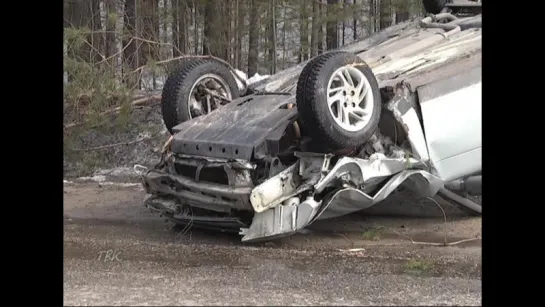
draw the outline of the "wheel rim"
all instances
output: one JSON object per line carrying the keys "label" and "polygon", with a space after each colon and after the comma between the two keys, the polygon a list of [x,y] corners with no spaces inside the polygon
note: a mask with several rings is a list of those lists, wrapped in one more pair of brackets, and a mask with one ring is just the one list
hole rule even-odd
{"label": "wheel rim", "polygon": [[190,118],[192,118],[207,114],[230,101],[233,98],[229,87],[225,81],[220,77],[214,74],[205,74],[198,79],[193,85],[189,94],[188,105]]}
{"label": "wheel rim", "polygon": [[335,71],[329,80],[327,90],[327,101],[330,113],[335,121],[342,129],[353,132],[361,130],[368,124],[371,119],[374,106],[374,98],[370,83],[362,72],[354,66],[343,66]]}

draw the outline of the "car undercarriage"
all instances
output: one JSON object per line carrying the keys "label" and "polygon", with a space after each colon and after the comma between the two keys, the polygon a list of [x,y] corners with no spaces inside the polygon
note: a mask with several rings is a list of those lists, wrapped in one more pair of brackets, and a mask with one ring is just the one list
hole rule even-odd
{"label": "car undercarriage", "polygon": [[[481,14],[457,15],[444,12],[393,26],[364,40],[324,54],[267,78],[238,93],[232,85],[235,79],[225,73],[227,68],[212,60],[195,60],[182,67],[166,84],[162,95],[177,104],[187,100],[186,114],[178,110],[179,105],[169,108],[167,99],[162,113],[172,135],[164,147],[160,163],[151,169],[135,165],[148,195],[144,202],[146,206],[179,224],[239,233],[245,242],[268,240],[295,233],[319,219],[327,219],[366,209],[384,200],[400,186],[409,187],[425,198],[439,194],[478,213],[482,210],[467,194],[481,194]],[[202,92],[211,94],[201,108],[209,112],[196,116],[192,113],[194,81],[204,74],[216,76],[225,89],[221,98],[206,87]],[[191,87],[184,84],[185,80],[193,80]],[[193,79],[191,72],[202,69]]]}

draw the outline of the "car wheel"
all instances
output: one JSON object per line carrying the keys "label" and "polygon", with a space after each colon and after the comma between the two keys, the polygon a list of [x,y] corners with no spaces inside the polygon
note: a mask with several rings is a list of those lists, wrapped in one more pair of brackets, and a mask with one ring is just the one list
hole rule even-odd
{"label": "car wheel", "polygon": [[378,83],[372,71],[362,59],[352,53],[339,51],[323,54],[310,61],[304,68],[298,80],[296,98],[297,107],[301,123],[304,129],[314,142],[321,145],[319,150],[326,152],[359,147],[365,143],[375,132],[378,126],[381,110],[381,98]]}
{"label": "car wheel", "polygon": [[237,83],[233,74],[226,65],[218,61],[211,59],[191,59],[186,61],[182,62],[181,66],[169,75],[163,88],[161,101],[163,121],[168,130],[172,135],[174,126],[191,119],[206,114],[239,97],[240,93]]}
{"label": "car wheel", "polygon": [[442,10],[445,7],[446,3],[450,3],[453,1],[449,0],[423,0],[423,5],[426,12],[430,14],[439,14]]}

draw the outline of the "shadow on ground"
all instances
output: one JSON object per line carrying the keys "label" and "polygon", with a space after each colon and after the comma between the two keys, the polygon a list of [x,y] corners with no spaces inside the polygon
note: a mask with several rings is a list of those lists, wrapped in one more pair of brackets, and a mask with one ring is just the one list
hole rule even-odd
{"label": "shadow on ground", "polygon": [[[334,219],[318,221],[309,227],[302,233],[261,244],[250,244],[254,246],[263,246],[308,249],[354,248],[358,246],[375,245],[412,244],[410,240],[423,242],[436,243],[449,242],[479,238],[481,234],[481,217],[471,217],[453,205],[441,204],[446,214],[447,221],[445,225],[443,213],[433,201],[425,199],[418,200],[408,191],[400,191],[386,201],[364,211]],[[155,235],[179,241],[234,245],[241,245],[240,236],[173,225],[143,207],[142,203],[145,193],[138,187],[102,186],[96,183],[65,184],[64,210],[65,220],[68,223],[95,225],[105,224],[130,225],[140,228],[151,229]],[[463,244],[470,246],[480,245],[480,239]]]}

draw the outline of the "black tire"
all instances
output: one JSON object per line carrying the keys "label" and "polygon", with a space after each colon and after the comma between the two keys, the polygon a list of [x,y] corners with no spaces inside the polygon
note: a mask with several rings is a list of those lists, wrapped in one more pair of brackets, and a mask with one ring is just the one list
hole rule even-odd
{"label": "black tire", "polygon": [[171,62],[165,65],[164,67],[165,71],[167,74],[167,76],[169,76],[180,70],[184,67],[189,63],[193,61],[202,60],[208,60],[206,59],[198,59],[189,57],[185,57],[175,61]]}
{"label": "black tire", "polygon": [[[381,112],[381,98],[378,83],[372,71],[362,59],[352,53],[339,51],[322,54],[310,61],[303,69],[298,81],[296,96],[297,107],[301,124],[308,135],[312,138],[313,142],[320,145],[318,151],[329,152],[342,149],[357,148],[364,144],[377,130]],[[329,109],[326,91],[330,77],[340,67],[356,63],[363,65],[354,66],[360,70],[370,83],[373,96],[374,108],[369,123],[362,129],[358,131],[347,131],[336,123]]]}
{"label": "black tire", "polygon": [[439,14],[444,7],[445,7],[446,3],[450,3],[452,1],[446,0],[423,0],[423,5],[426,12],[430,14]]}
{"label": "black tire", "polygon": [[[309,73],[311,72],[315,62],[320,59],[320,56],[310,59],[309,61],[303,68],[298,78],[298,82],[296,90],[296,97],[301,97],[305,95],[304,90],[304,85],[300,86],[299,84],[305,80],[306,80]],[[307,126],[305,125],[304,120],[305,119],[300,116],[299,116],[298,120],[300,124],[300,128],[303,133],[306,134],[306,130],[305,130]],[[333,51],[329,53],[341,53],[338,51]]]}
{"label": "black tire", "polygon": [[190,59],[182,62],[180,66],[172,73],[168,77],[162,91],[161,108],[164,123],[168,131],[172,134],[172,128],[179,124],[192,118],[189,107],[189,94],[196,81],[202,76],[206,74],[213,74],[222,79],[229,88],[231,95],[231,99],[237,99],[240,95],[240,91],[235,78],[229,68],[224,64],[218,61],[211,59]]}

